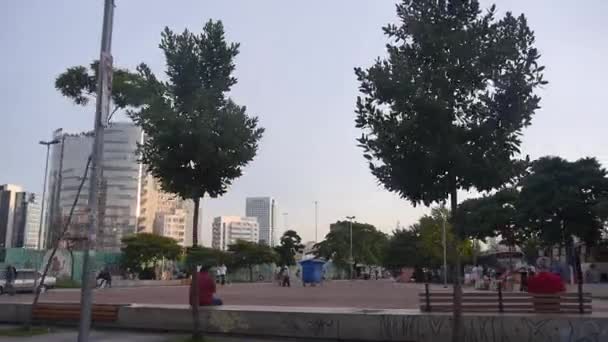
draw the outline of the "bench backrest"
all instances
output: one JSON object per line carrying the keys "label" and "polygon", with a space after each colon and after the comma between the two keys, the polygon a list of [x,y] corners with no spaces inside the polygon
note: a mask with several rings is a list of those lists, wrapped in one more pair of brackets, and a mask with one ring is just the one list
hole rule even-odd
{"label": "bench backrest", "polygon": [[[32,313],[33,320],[44,321],[79,321],[81,307],[79,303],[38,303]],[[92,321],[103,322],[112,322],[117,320],[118,318],[119,305],[92,304]]]}
{"label": "bench backrest", "polygon": [[[523,292],[504,292],[464,292],[462,300],[462,312],[489,312],[522,313],[540,312],[547,313],[592,313],[592,298],[590,293],[563,293],[555,295],[535,295]],[[453,311],[453,292],[425,292],[419,294],[420,306],[420,310],[426,312],[449,312]]]}

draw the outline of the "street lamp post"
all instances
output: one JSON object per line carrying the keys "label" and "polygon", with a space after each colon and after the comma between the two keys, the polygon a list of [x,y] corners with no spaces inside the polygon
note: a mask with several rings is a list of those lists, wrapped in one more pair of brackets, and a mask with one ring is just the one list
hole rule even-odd
{"label": "street lamp post", "polygon": [[353,278],[354,268],[353,249],[353,234],[352,225],[353,221],[355,218],[355,216],[348,216],[346,217],[349,221],[350,239],[350,275],[351,281]]}
{"label": "street lamp post", "polygon": [[46,195],[47,179],[48,167],[50,150],[50,146],[59,143],[60,141],[56,139],[49,141],[39,141],[39,144],[46,146],[46,158],[44,175],[43,186],[43,190],[41,202],[41,208],[39,228],[37,246],[38,251],[43,248],[42,243],[42,234],[44,218],[45,199]]}
{"label": "street lamp post", "polygon": [[315,243],[319,242],[318,241],[318,201],[316,201],[314,202],[315,206]]}

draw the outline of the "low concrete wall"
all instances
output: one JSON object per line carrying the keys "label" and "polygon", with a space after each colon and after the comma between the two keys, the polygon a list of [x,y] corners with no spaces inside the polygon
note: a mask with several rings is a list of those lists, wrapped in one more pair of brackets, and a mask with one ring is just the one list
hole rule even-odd
{"label": "low concrete wall", "polygon": [[[253,336],[287,337],[355,341],[406,341],[425,342],[448,341],[451,335],[451,315],[421,313],[416,310],[374,310],[319,308],[232,306],[210,308],[201,308],[201,321],[204,331],[211,333],[234,334]],[[591,315],[548,315],[468,314],[464,316],[465,342],[484,342],[488,341],[513,342],[531,341],[536,342],[595,342],[608,341],[608,313],[596,313]],[[192,326],[191,314],[188,306],[180,305],[129,305],[119,309],[118,322],[104,327],[172,331],[190,331]],[[0,322],[11,323],[22,322],[29,313],[27,304],[0,304]]]}
{"label": "low concrete wall", "polygon": [[18,323],[25,322],[30,314],[30,310],[31,304],[6,303],[0,303],[0,323]]}
{"label": "low concrete wall", "polygon": [[[201,313],[201,322],[204,330],[213,333],[286,337],[329,339],[355,341],[412,341],[421,342],[448,341],[451,335],[451,314],[427,314],[414,310],[373,310],[316,308],[227,306],[219,308],[202,308]],[[608,315],[596,314],[583,316],[577,315],[529,315],[485,314],[474,315],[466,314],[464,318],[466,342],[507,341],[519,342],[528,341],[540,342],[569,341],[608,341]],[[121,327],[144,329],[154,327],[165,330],[187,331],[191,329],[191,318],[188,306],[158,306],[134,305],[119,309],[119,323]]]}

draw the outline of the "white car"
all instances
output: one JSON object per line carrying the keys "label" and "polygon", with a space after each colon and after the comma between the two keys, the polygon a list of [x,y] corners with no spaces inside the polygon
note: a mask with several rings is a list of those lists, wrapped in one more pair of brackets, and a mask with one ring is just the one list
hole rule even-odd
{"label": "white car", "polygon": [[[35,287],[40,280],[43,273],[37,271],[33,269],[17,269],[17,276],[13,284],[14,288],[16,292],[33,292]],[[45,278],[41,291],[44,292],[49,288],[53,288],[56,284],[56,278],[48,275]],[[5,285],[6,287],[6,270],[0,270],[0,295],[6,292]]]}

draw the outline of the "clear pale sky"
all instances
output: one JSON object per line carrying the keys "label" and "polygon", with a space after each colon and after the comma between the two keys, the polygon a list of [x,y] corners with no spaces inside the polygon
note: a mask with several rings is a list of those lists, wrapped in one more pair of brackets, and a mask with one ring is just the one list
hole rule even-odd
{"label": "clear pale sky", "polygon": [[[314,200],[319,201],[319,239],[327,232],[329,223],[351,214],[389,233],[398,221],[403,225],[410,225],[429,209],[422,207],[414,208],[405,201],[379,187],[369,171],[355,140],[360,133],[354,126],[354,104],[358,92],[353,66],[370,66],[377,56],[383,56],[386,40],[381,31],[382,25],[395,21],[394,0],[320,0],[298,1],[270,0],[192,0],[186,1],[116,0],[113,45],[114,65],[132,68],[141,61],[148,63],[158,75],[163,73],[164,61],[158,46],[161,31],[166,25],[179,32],[185,28],[198,33],[208,19],[222,19],[229,41],[241,42],[241,53],[238,57],[236,75],[239,80],[231,95],[239,104],[247,106],[250,114],[257,115],[267,130],[257,158],[245,169],[245,173],[222,199],[204,200],[203,242],[209,245],[211,217],[222,215],[244,215],[245,197],[271,195],[278,200],[281,213],[287,212],[288,225],[298,231],[307,241],[314,238]],[[0,183],[20,184],[30,191],[41,192],[45,152],[37,141],[50,138],[52,130],[62,127],[71,133],[92,129],[93,107],[76,107],[53,90],[54,78],[67,67],[88,63],[99,55],[103,0],[45,0],[5,0],[0,12]],[[608,39],[606,20],[608,0],[588,0],[580,2],[560,0],[499,0],[498,10],[526,14],[535,33],[549,83],[540,93],[543,100],[530,128],[525,131],[522,151],[534,158],[550,154],[572,159],[594,155],[608,165],[608,143],[606,106]],[[284,215],[279,215],[280,227],[284,225]]]}

